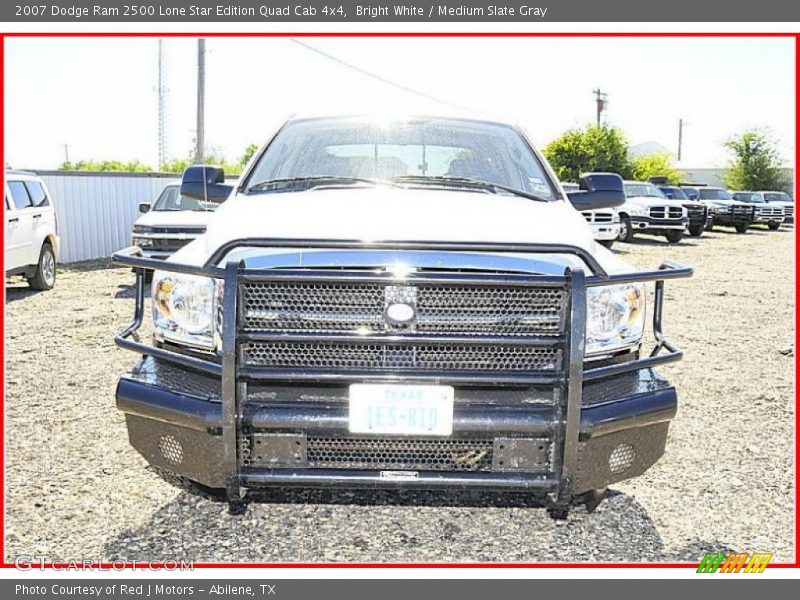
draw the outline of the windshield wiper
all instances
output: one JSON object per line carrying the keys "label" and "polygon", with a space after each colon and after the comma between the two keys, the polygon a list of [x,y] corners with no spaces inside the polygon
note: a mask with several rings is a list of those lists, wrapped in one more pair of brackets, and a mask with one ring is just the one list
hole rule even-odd
{"label": "windshield wiper", "polygon": [[433,176],[408,175],[404,176],[391,177],[391,181],[406,183],[416,183],[438,185],[452,187],[468,187],[490,191],[498,194],[498,190],[539,202],[550,202],[550,199],[519,189],[504,185],[471,178],[447,176]]}
{"label": "windshield wiper", "polygon": [[307,177],[283,178],[263,181],[252,185],[247,188],[247,192],[258,191],[284,191],[288,189],[306,190],[317,186],[334,184],[335,185],[350,185],[361,184],[378,185],[390,183],[382,180],[356,177],[346,176],[311,176]]}

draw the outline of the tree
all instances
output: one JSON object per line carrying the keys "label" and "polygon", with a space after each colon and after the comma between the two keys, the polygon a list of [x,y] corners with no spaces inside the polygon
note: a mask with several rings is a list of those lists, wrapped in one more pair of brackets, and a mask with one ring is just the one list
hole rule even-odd
{"label": "tree", "polygon": [[91,159],[89,160],[83,160],[75,162],[65,161],[59,166],[59,170],[64,171],[114,172],[146,172],[153,171],[151,167],[141,163],[137,160],[126,162],[115,160],[96,161]]}
{"label": "tree", "polygon": [[245,149],[244,153],[239,160],[239,164],[242,171],[247,165],[250,160],[257,151],[258,151],[259,147],[257,144],[249,144]]}
{"label": "tree", "polygon": [[775,140],[767,130],[761,129],[751,129],[728,139],[724,145],[733,156],[732,160],[722,176],[727,188],[739,190],[789,190],[790,180],[782,166],[782,161]]}
{"label": "tree", "polygon": [[605,125],[593,126],[582,129],[571,129],[545,147],[544,154],[561,181],[577,181],[581,173],[592,171],[606,171],[620,174],[624,178],[630,178],[631,167],[628,157],[628,143],[621,130]]}
{"label": "tree", "polygon": [[640,181],[645,181],[654,176],[661,176],[666,177],[669,184],[676,185],[684,180],[683,173],[673,166],[671,156],[667,153],[666,152],[640,156],[631,160],[631,175],[633,179]]}

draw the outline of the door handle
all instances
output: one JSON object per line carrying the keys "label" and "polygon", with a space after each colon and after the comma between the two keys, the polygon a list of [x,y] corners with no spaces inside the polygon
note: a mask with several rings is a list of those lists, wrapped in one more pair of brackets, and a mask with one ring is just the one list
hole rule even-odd
{"label": "door handle", "polygon": [[17,216],[16,218],[12,218],[8,219],[9,224],[10,223],[17,222],[19,221],[19,218]]}
{"label": "door handle", "polygon": [[36,214],[31,218],[36,219],[41,218],[42,216],[42,214]]}

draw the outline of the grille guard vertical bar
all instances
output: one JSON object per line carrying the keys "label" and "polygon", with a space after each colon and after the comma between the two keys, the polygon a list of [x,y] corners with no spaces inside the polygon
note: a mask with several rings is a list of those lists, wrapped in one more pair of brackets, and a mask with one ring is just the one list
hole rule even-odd
{"label": "grille guard vertical bar", "polygon": [[561,469],[557,497],[558,502],[568,502],[571,496],[578,460],[578,442],[583,382],[583,362],[585,346],[585,333],[587,313],[586,304],[586,284],[584,271],[580,269],[567,269],[565,274],[569,282],[569,308],[567,324],[567,338],[566,351],[568,363],[565,369],[566,381],[562,392],[563,422]]}
{"label": "grille guard vertical bar", "polygon": [[238,393],[238,342],[237,338],[238,296],[238,276],[241,263],[230,261],[225,269],[223,303],[222,364],[222,433],[224,453],[223,464],[228,477],[226,491],[229,501],[239,501],[242,497],[239,476],[237,431],[239,418]]}

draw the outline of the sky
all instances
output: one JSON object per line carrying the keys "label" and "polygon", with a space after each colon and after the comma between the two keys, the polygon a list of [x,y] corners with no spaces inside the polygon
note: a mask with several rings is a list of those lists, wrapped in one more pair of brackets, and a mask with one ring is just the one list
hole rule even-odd
{"label": "sky", "polygon": [[[383,112],[445,114],[461,109],[518,123],[539,148],[569,129],[595,121],[594,89],[599,87],[608,94],[607,122],[622,129],[632,144],[656,142],[676,152],[679,118],[685,119],[682,167],[724,166],[728,156],[722,144],[729,137],[750,127],[766,127],[776,136],[782,156],[791,163],[794,153],[794,40],[774,38],[295,38],[209,38],[206,43],[206,149],[235,161],[249,143],[264,144],[280,123],[292,114]],[[156,167],[158,157],[157,38],[10,38],[5,43],[5,162],[13,168],[54,169],[64,160],[137,160]],[[164,39],[168,157],[190,156],[195,134],[196,40],[188,38]],[[393,86],[362,71],[398,84]]]}

